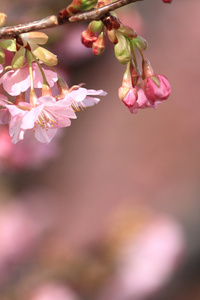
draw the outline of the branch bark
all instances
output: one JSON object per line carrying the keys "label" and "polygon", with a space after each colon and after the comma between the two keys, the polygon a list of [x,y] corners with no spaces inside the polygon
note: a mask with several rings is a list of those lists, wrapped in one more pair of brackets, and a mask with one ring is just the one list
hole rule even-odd
{"label": "branch bark", "polygon": [[20,34],[29,32],[34,31],[43,30],[49,28],[53,28],[66,23],[73,22],[81,22],[86,21],[99,20],[108,14],[108,13],[128,4],[140,1],[144,1],[142,0],[118,0],[110,4],[84,12],[80,13],[76,13],[78,14],[72,16],[62,17],[63,13],[61,13],[65,10],[63,10],[56,15],[49,16],[43,19],[36,21],[28,23],[16,25],[17,26],[12,26],[0,28],[0,39],[6,39],[15,38]]}

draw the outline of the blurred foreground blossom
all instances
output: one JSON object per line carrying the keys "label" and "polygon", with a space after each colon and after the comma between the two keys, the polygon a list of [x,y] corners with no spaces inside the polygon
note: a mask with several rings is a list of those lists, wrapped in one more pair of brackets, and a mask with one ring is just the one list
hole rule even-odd
{"label": "blurred foreground blossom", "polygon": [[55,282],[50,282],[52,283],[47,283],[41,286],[33,292],[32,296],[28,299],[33,300],[78,300],[78,299],[74,292],[66,286]]}
{"label": "blurred foreground blossom", "polygon": [[38,169],[44,166],[47,162],[56,157],[60,154],[61,150],[59,146],[59,141],[62,135],[62,131],[61,130],[54,140],[48,145],[44,144],[45,143],[40,143],[36,140],[31,132],[26,134],[26,139],[15,145],[11,142],[11,138],[8,132],[8,128],[2,126],[0,129],[0,171],[5,171],[5,172],[9,171],[29,169]]}
{"label": "blurred foreground blossom", "polygon": [[44,228],[39,226],[32,217],[28,210],[21,205],[14,203],[16,204],[11,204],[1,207],[0,214],[0,282],[5,280],[11,274],[14,269],[18,264],[23,262],[31,256],[34,252],[43,232]]}
{"label": "blurred foreground blossom", "polygon": [[119,246],[116,264],[116,272],[110,279],[105,287],[100,294],[99,300],[129,300],[127,299],[141,300],[151,296],[166,284],[180,263],[180,259],[184,252],[185,244],[183,233],[181,227],[176,222],[169,218],[164,216],[158,216],[152,220],[138,233],[132,237],[132,239],[129,238],[123,245]]}

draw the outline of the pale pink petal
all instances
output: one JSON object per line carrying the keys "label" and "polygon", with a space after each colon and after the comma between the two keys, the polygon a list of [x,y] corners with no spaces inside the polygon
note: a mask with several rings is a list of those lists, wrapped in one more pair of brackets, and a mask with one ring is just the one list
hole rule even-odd
{"label": "pale pink petal", "polygon": [[2,73],[4,68],[3,67],[3,66],[4,65],[0,64],[0,73]]}
{"label": "pale pink petal", "polygon": [[12,117],[13,116],[19,115],[21,116],[25,115],[28,111],[25,111],[20,109],[15,105],[5,105],[9,111]]}
{"label": "pale pink petal", "polygon": [[79,102],[83,101],[86,98],[87,94],[87,89],[83,88],[79,88],[78,90],[75,90],[67,94],[66,95],[65,100],[66,98],[67,97],[72,98],[74,101]]}
{"label": "pale pink petal", "polygon": [[63,107],[53,106],[55,107],[46,106],[46,110],[48,111],[52,110],[51,111],[54,113],[59,116],[63,116],[63,117],[76,119],[77,117],[75,113],[72,108],[67,107]]}
{"label": "pale pink petal", "polygon": [[16,143],[24,138],[24,133],[25,131],[21,129],[21,120],[18,116],[14,116],[16,117],[11,118],[11,120],[9,124],[9,134],[12,138],[12,142],[15,144]]}
{"label": "pale pink petal", "polygon": [[82,102],[84,106],[89,107],[94,105],[95,104],[96,104],[101,100],[98,98],[89,97],[87,96]]}
{"label": "pale pink petal", "polygon": [[[42,88],[43,82],[43,78],[40,70],[37,64],[33,64],[33,69],[34,83],[34,87],[37,88]],[[44,72],[46,79],[50,87],[53,87],[54,83],[58,80],[57,74],[54,72],[50,70],[45,70],[47,69],[42,68]]]}
{"label": "pale pink petal", "polygon": [[33,128],[35,126],[35,122],[38,117],[38,116],[41,112],[43,110],[44,106],[43,104],[42,104],[38,106],[34,108],[33,107],[30,111],[29,110],[23,118],[21,125],[21,128],[24,129],[24,130]]}
{"label": "pale pink petal", "polygon": [[[55,104],[57,102],[55,98],[51,96],[43,96],[39,98],[38,99],[38,103],[44,103],[46,105]],[[58,102],[60,102],[59,100]]]}
{"label": "pale pink petal", "polygon": [[30,79],[28,67],[24,67],[16,71],[10,70],[12,71],[9,71],[2,76],[1,81],[6,92],[11,95],[14,96],[18,95],[22,92],[25,92],[30,86]]}
{"label": "pale pink petal", "polygon": [[47,129],[43,128],[38,125],[37,126],[35,130],[35,136],[36,138],[39,142],[48,144],[53,138],[55,136],[58,129],[56,128]]}
{"label": "pale pink petal", "polygon": [[103,96],[107,95],[107,92],[106,92],[101,89],[102,90],[98,90],[88,89],[87,91],[87,95],[98,95]]}

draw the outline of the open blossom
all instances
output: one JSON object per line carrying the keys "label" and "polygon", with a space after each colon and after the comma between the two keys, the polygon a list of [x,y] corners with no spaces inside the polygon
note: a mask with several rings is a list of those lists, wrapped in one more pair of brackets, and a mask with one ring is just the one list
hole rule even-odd
{"label": "open blossom", "polygon": [[26,130],[32,129],[35,134],[37,140],[43,143],[49,143],[55,135],[58,129],[58,128],[70,126],[71,122],[70,118],[77,118],[71,106],[71,102],[69,100],[65,99],[58,101],[53,97],[48,96],[38,98],[36,107],[31,107],[29,103],[19,102],[18,106],[14,105],[5,105],[10,114],[9,133],[12,138],[12,142],[16,143],[24,138],[24,134]]}
{"label": "open blossom", "polygon": [[12,142],[15,143],[24,139],[24,135],[27,130],[32,130],[34,133],[37,140],[43,143],[49,143],[55,135],[58,129],[62,127],[67,127],[71,125],[71,119],[75,119],[76,115],[74,111],[80,107],[87,107],[99,102],[101,100],[95,95],[107,95],[103,90],[88,90],[84,88],[78,88],[65,94],[64,98],[58,101],[55,97],[49,96],[43,96],[37,99],[37,102],[35,106],[31,106],[31,104],[26,102],[21,102],[16,105],[7,103],[6,99],[0,100],[0,105],[6,108],[0,109],[0,124],[9,124],[9,134],[12,138]]}
{"label": "open blossom", "polygon": [[[23,92],[27,91],[30,87],[30,76],[28,64],[22,68],[15,70],[11,70],[5,73],[0,79],[0,84],[3,84],[3,87],[7,93],[13,96],[16,96]],[[43,80],[42,75],[38,66],[36,63],[32,64],[33,73],[33,77],[34,87],[37,88],[42,88],[43,82]],[[57,74],[54,72],[50,70],[43,69],[44,72],[48,83],[51,88],[57,80]]]}
{"label": "open blossom", "polygon": [[100,99],[92,96],[104,96],[108,94],[105,91],[101,90],[86,89],[81,87],[77,89],[72,91],[73,92],[68,93],[65,95],[65,99],[70,99],[74,102],[72,103],[75,107],[88,107],[92,106],[100,101]]}

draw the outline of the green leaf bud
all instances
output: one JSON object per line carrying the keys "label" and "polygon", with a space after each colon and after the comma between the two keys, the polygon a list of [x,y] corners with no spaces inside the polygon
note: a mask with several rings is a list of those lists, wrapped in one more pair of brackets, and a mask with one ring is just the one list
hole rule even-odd
{"label": "green leaf bud", "polygon": [[22,67],[23,67],[25,54],[26,50],[24,47],[20,47],[20,48],[15,54],[12,60],[11,65],[13,69],[18,69]]}
{"label": "green leaf bud", "polygon": [[0,46],[6,50],[14,52],[16,52],[16,44],[15,40],[7,39],[9,40],[5,40],[0,43]]}
{"label": "green leaf bud", "polygon": [[123,35],[117,32],[116,33],[116,37],[117,35],[118,42],[114,47],[115,55],[118,61],[123,64],[127,64],[131,59],[132,58],[131,47],[129,39],[127,38]]}
{"label": "green leaf bud", "polygon": [[104,26],[101,20],[99,21],[94,21],[90,22],[89,26],[87,27],[94,33],[98,33],[96,32],[102,31],[102,30]]}

